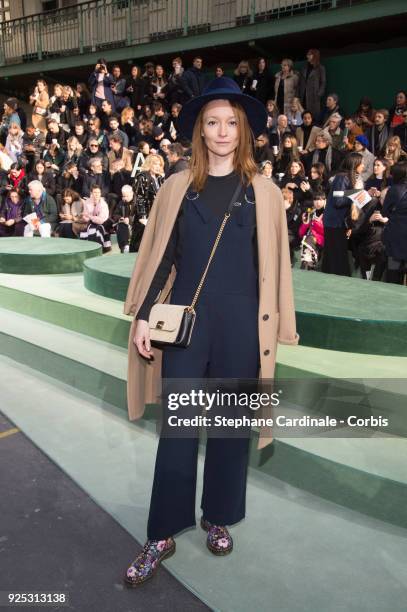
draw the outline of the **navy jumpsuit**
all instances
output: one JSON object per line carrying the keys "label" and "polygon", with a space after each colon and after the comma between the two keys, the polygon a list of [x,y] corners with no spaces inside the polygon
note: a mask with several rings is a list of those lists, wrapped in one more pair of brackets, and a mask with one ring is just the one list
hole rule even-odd
{"label": "navy jumpsuit", "polygon": [[[238,378],[257,379],[260,360],[258,338],[258,278],[255,205],[253,187],[248,187],[240,206],[235,206],[225,227],[196,306],[196,319],[190,344],[187,348],[167,347],[163,350],[162,369],[163,390],[166,379],[187,378]],[[166,437],[164,424],[158,445],[147,530],[148,539],[165,539],[184,529],[195,525],[195,502],[199,437]],[[216,525],[231,525],[245,517],[247,471],[250,436],[250,427],[247,435],[238,437],[207,437],[201,505],[204,519]],[[194,200],[183,199],[184,228],[181,258],[177,266],[177,276],[172,290],[171,304],[190,304],[206,264],[223,217],[215,215],[200,197]],[[170,412],[163,400],[163,423]]]}

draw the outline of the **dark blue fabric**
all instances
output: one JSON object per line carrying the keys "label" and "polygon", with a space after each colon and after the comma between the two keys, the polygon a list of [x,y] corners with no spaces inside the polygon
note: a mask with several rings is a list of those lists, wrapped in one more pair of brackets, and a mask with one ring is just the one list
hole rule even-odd
{"label": "dark blue fabric", "polygon": [[[195,503],[197,468],[198,437],[190,432],[168,437],[167,415],[175,413],[168,409],[166,398],[174,379],[229,378],[257,379],[260,360],[258,338],[258,272],[254,255],[253,229],[256,223],[255,204],[243,200],[240,207],[236,207],[226,225],[196,306],[196,319],[190,345],[186,348],[168,347],[164,349],[162,364],[163,390],[163,426],[158,447],[147,532],[147,537],[151,539],[165,538],[195,524]],[[236,437],[208,437],[205,461],[203,493],[201,503],[204,518],[214,524],[231,525],[241,520],[245,515],[246,485],[250,432],[250,427]],[[185,203],[183,217],[186,228],[181,257],[171,297],[171,304],[190,304],[200,279],[223,217],[215,216],[199,198]],[[184,412],[191,416],[202,413],[202,407],[187,406]],[[227,417],[235,414],[232,407],[218,407]]]}
{"label": "dark blue fabric", "polygon": [[349,178],[343,174],[338,174],[335,177],[331,185],[324,213],[324,228],[345,228],[345,220],[350,211],[350,209],[352,202],[349,197],[345,196],[339,197],[333,195],[335,191],[345,191],[351,189]]}

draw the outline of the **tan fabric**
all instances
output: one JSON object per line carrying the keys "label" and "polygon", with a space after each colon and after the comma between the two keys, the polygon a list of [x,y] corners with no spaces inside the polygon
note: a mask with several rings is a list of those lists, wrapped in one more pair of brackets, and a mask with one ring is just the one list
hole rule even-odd
{"label": "tan fabric", "polygon": [[[259,273],[259,309],[258,320],[261,368],[258,377],[270,379],[274,377],[277,343],[298,345],[299,337],[296,330],[286,214],[280,189],[263,176],[257,175],[253,181],[256,203],[256,209]],[[190,170],[185,170],[168,178],[157,194],[145,229],[128,290],[124,311],[126,315],[135,315],[141,307],[166,247],[182,201],[190,181]],[[128,412],[130,420],[140,419],[144,413],[145,403],[157,403],[161,387],[161,365],[162,351],[154,348],[154,363],[140,356],[133,342],[136,322],[133,318],[129,336],[128,351]],[[272,441],[271,427],[261,428],[257,449],[261,449]],[[176,271],[174,266],[158,301],[163,301],[175,277]],[[263,417],[271,416],[270,410],[256,411],[252,416]]]}
{"label": "tan fabric", "polygon": [[309,136],[308,141],[304,144],[304,134],[301,128],[299,126],[296,130],[296,137],[298,145],[311,152],[315,150],[316,147],[315,142],[317,134],[320,132],[320,127],[312,126]]}

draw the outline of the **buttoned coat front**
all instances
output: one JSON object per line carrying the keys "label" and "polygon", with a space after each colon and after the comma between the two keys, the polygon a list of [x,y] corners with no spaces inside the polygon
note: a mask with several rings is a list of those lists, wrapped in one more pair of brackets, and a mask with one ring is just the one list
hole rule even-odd
{"label": "buttoned coat front", "polygon": [[[299,340],[296,327],[286,215],[281,191],[272,181],[260,175],[256,175],[252,182],[255,196],[259,275],[259,300],[258,325],[260,356],[259,379],[273,379],[276,359],[277,343],[297,345]],[[128,315],[136,315],[146,296],[155,273],[161,261],[185,194],[192,179],[188,169],[169,177],[160,189],[154,201],[144,233],[130,282],[123,312]],[[134,317],[130,330],[128,346],[128,376],[127,387],[129,420],[141,419],[146,403],[157,403],[161,390],[161,366],[162,350],[153,348],[155,360],[151,362],[140,355],[133,341],[137,321]],[[273,439],[271,427],[265,426],[260,428],[257,449],[261,449],[269,444]],[[169,300],[168,293],[177,274],[174,265],[158,300]],[[271,416],[271,408],[259,409],[258,418]]]}

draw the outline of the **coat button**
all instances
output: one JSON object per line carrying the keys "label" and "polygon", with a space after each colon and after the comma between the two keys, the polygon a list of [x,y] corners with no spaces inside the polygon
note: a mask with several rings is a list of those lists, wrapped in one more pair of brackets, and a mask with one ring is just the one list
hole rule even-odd
{"label": "coat button", "polygon": [[268,314],[264,314],[263,316],[263,320],[265,320],[265,321],[269,319],[269,315]]}
{"label": "coat button", "polygon": [[264,352],[264,355],[268,355],[270,352],[269,348],[268,350],[267,348]]}

